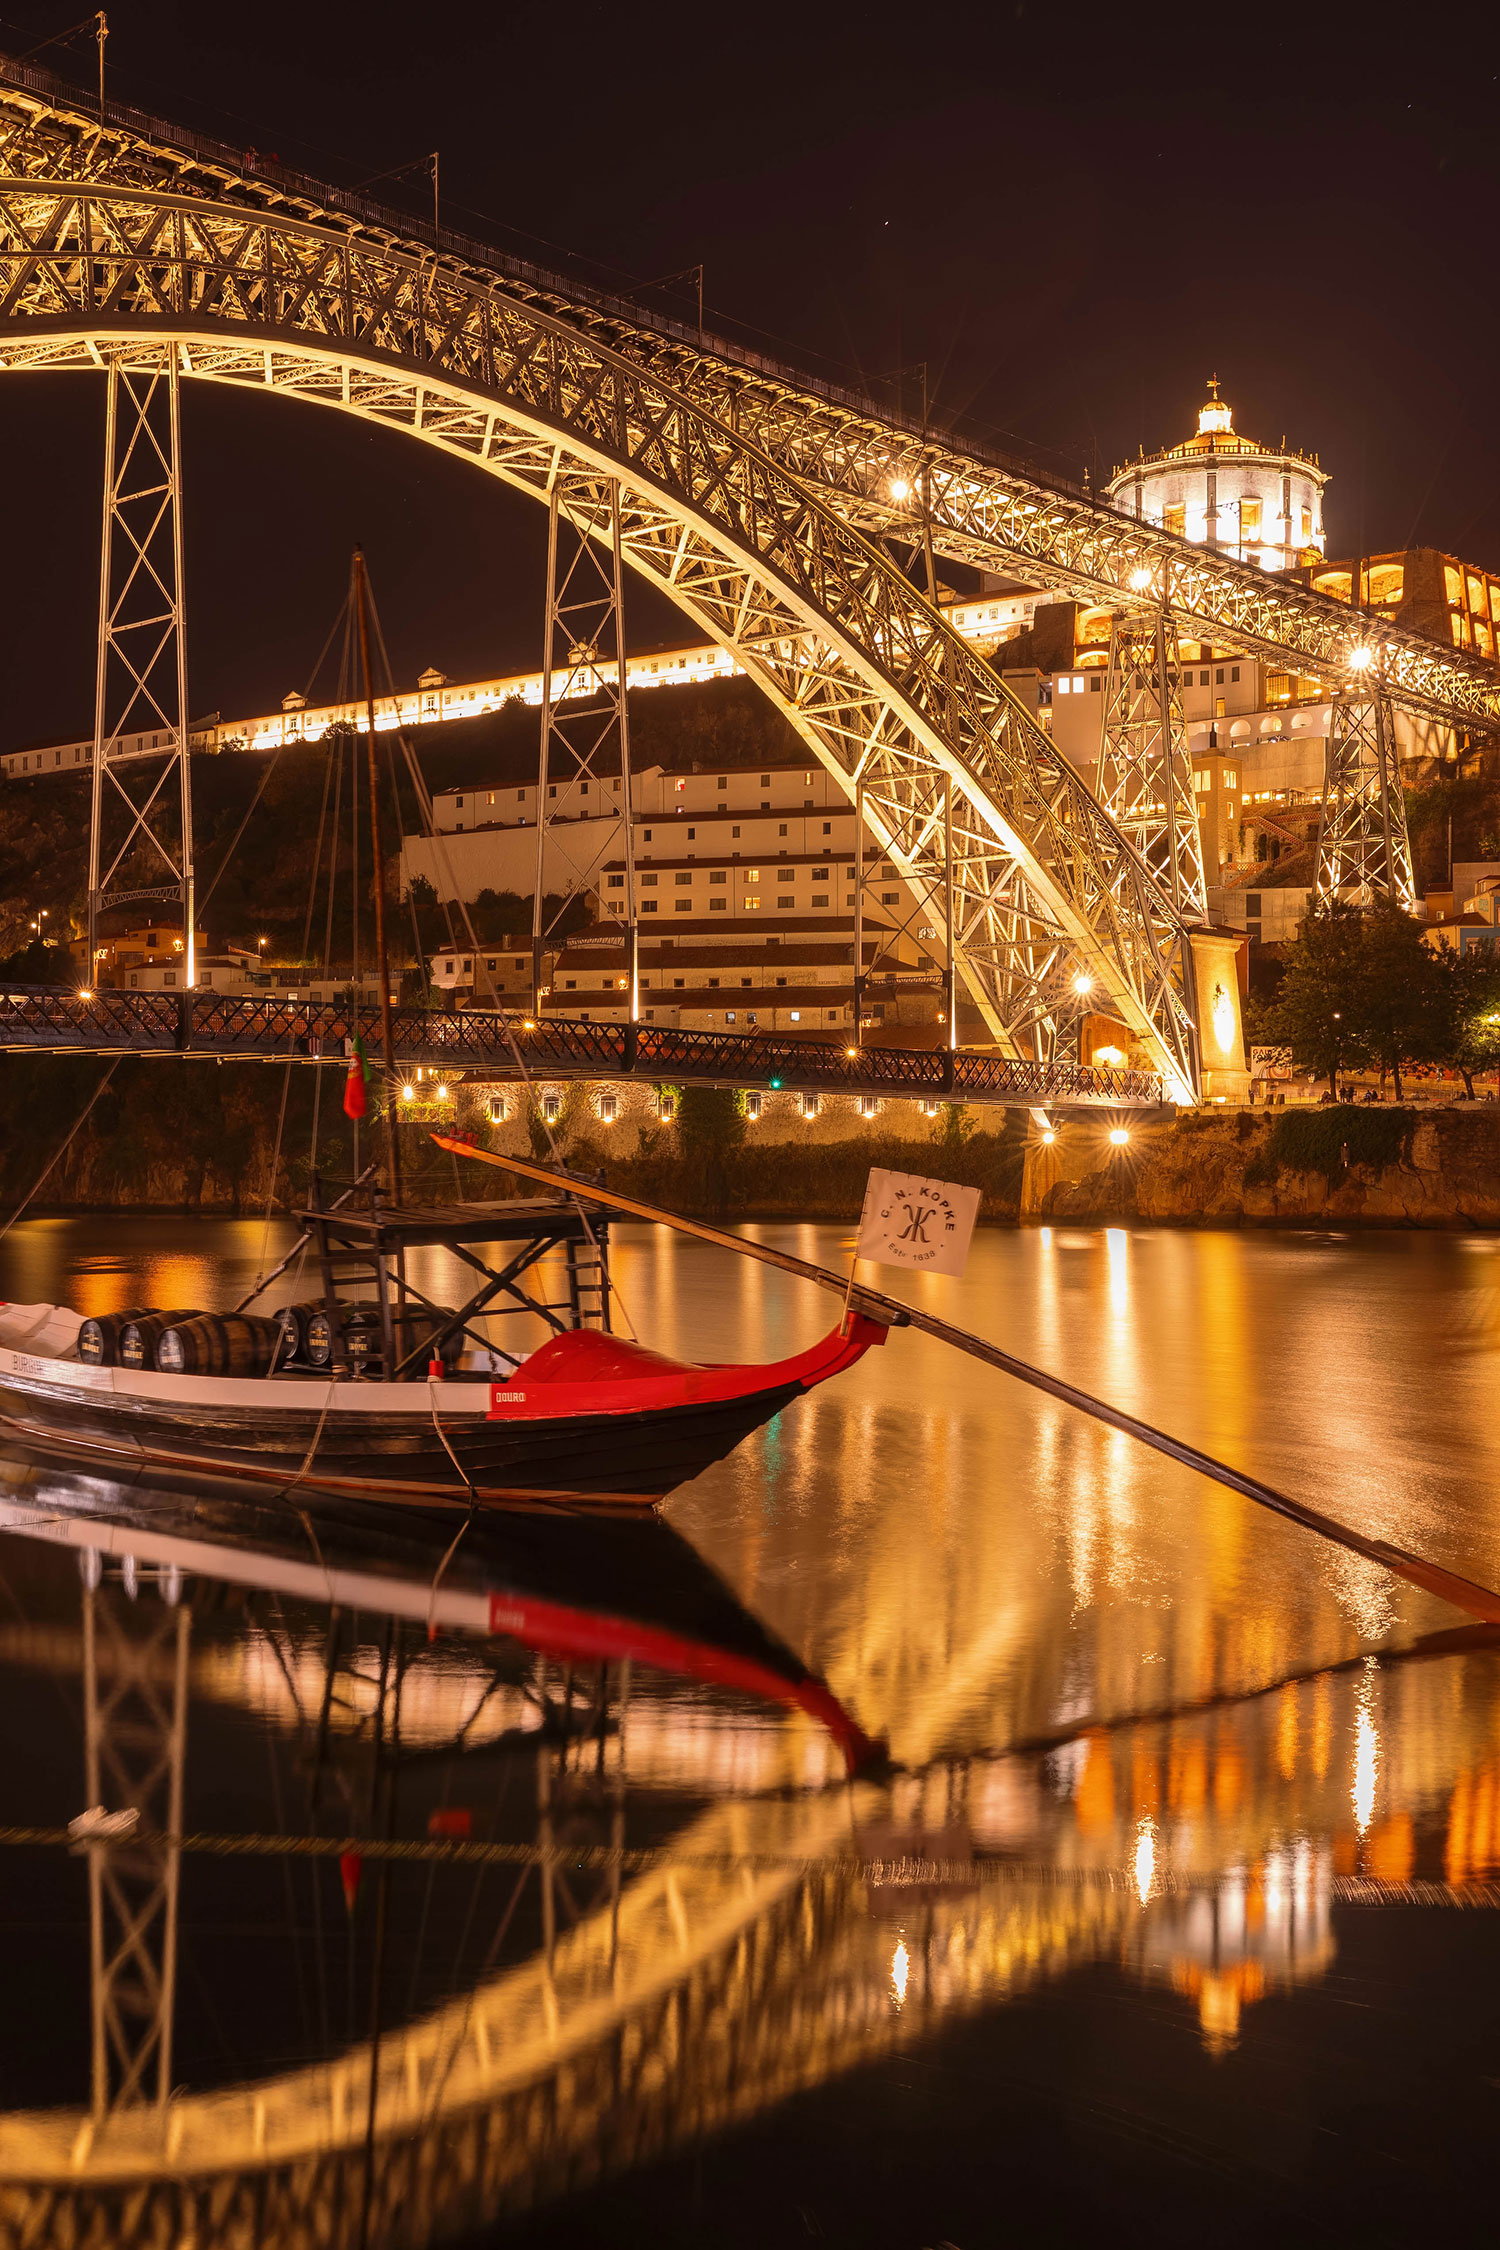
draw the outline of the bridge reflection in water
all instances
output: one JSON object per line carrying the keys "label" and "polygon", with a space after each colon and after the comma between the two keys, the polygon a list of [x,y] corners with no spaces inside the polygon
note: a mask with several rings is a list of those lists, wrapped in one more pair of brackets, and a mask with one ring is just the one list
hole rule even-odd
{"label": "bridge reflection in water", "polygon": [[[1243,2007],[1325,1971],[1334,1956],[1331,1903],[1353,1818],[1371,1873],[1411,1871],[1398,1837],[1377,1835],[1330,1743],[1351,1734],[1367,1760],[1380,1755],[1373,1663],[1336,1668],[1241,1705],[1094,1730],[1035,1754],[940,1762],[886,1784],[844,1783],[835,1747],[752,1699],[710,1707],[696,1685],[648,1679],[608,1653],[650,1609],[680,1626],[686,1604],[705,1624],[690,1671],[749,1647],[800,1672],[665,1525],[642,1526],[653,1591],[596,1598],[600,1669],[457,1632],[507,1588],[531,1594],[560,1559],[585,1581],[620,1530],[584,1520],[479,1523],[439,1573],[449,1525],[319,1520],[315,1537],[285,1509],[120,1487],[18,1458],[8,1463],[7,1556],[46,1540],[83,1557],[83,1625],[66,1557],[50,1556],[25,1622],[0,1631],[0,1663],[67,1672],[92,1661],[89,1724],[107,1729],[113,1670],[133,1664],[156,1696],[168,1790],[216,1712],[251,1710],[301,1750],[310,1832],[367,1838],[363,1883],[383,1883],[375,1836],[420,1834],[421,1775],[497,1758],[536,1781],[532,1863],[504,1870],[508,1899],[486,1902],[491,1963],[529,1885],[533,1942],[505,1965],[467,1971],[434,2003],[403,2007],[408,1963],[383,1960],[386,1897],[376,1907],[372,2036],[245,2080],[122,2101],[117,2069],[91,2104],[0,2118],[0,2242],[417,2244],[446,2238],[713,2134],[961,2017],[1103,1960],[1188,1997],[1215,2052],[1234,2042]],[[1427,1745],[1412,1797],[1466,1822],[1464,1876],[1481,1870],[1474,1809],[1494,1756],[1488,1702],[1446,1697],[1442,1730],[1418,1723],[1444,1662],[1437,1651],[1386,1665],[1378,1696],[1413,1706],[1405,1733]],[[170,1747],[175,1653],[191,1617],[187,1724]],[[156,1965],[170,2007],[175,1929],[160,1921]],[[623,1866],[596,1848],[628,1840],[657,1847]],[[394,1869],[390,1888],[430,1885],[432,1866]],[[175,1859],[174,1847],[147,1830],[131,1849]],[[1398,1786],[1386,1827],[1412,1818]],[[246,1606],[225,1629],[224,1587]]]}

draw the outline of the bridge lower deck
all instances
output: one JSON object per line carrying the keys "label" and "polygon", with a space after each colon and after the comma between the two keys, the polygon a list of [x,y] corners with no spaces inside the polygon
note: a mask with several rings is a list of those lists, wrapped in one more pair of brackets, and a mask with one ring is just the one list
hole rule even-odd
{"label": "bridge lower deck", "polygon": [[[552,1017],[533,1024],[498,1011],[401,1008],[393,1012],[397,1068],[438,1070],[492,1081],[645,1079],[670,1085],[697,1084],[1016,1106],[1140,1108],[1162,1101],[1161,1080],[1151,1072],[1019,1060],[990,1052],[864,1047],[852,1054],[839,1045],[765,1035],[727,1035]],[[357,1031],[372,1056],[380,1050],[379,1009],[226,996],[202,990],[173,993],[101,990],[88,997],[61,989],[12,985],[0,992],[0,1051],[158,1055],[344,1063],[347,1043]]]}

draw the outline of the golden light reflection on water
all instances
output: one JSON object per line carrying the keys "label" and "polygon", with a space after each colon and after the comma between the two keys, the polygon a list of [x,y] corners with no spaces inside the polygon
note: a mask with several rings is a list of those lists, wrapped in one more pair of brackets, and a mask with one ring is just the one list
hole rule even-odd
{"label": "golden light reflection on water", "polygon": [[[1098,1937],[1191,2001],[1210,2045],[1233,2044],[1246,2005],[1332,1960],[1331,1876],[1485,1878],[1500,1869],[1500,1660],[1486,1650],[1378,1667],[1360,1658],[1454,1624],[1441,1605],[1073,1413],[909,1332],[897,1332],[847,1377],[799,1403],[670,1503],[668,1514],[759,1616],[805,1656],[913,1774],[890,1793],[894,1816],[1045,1865],[1114,1873],[1140,1919],[1127,1943],[1115,1909]],[[962,1282],[879,1276],[939,1311],[1360,1526],[1500,1584],[1500,1439],[1493,1420],[1493,1265],[1440,1238],[1333,1244],[1281,1237],[1051,1229],[980,1235]],[[692,1358],[772,1358],[795,1350],[833,1325],[831,1300],[662,1231],[620,1230],[614,1266],[644,1339]],[[689,1691],[635,1702],[626,1739],[630,1769],[664,1787],[718,1794],[829,1782],[837,1768],[828,1740],[806,1720],[735,1714]],[[95,1226],[17,1229],[2,1293],[118,1304],[171,1288],[187,1302],[232,1303],[262,1255],[258,1222],[228,1237],[233,1266],[207,1265],[193,1231],[169,1220],[109,1251]],[[906,1933],[883,1939],[874,1974],[886,2000],[906,2005],[922,1958]],[[833,1267],[848,1255],[845,1230],[762,1226],[756,1232]],[[249,1644],[246,1679],[219,1678],[214,1692],[277,1702],[276,1670]],[[432,1726],[440,1731],[463,1696],[433,1685]],[[1188,1879],[1217,1884],[1212,1908],[1173,1889]],[[456,1280],[437,1263],[422,1284],[437,1296]]]}

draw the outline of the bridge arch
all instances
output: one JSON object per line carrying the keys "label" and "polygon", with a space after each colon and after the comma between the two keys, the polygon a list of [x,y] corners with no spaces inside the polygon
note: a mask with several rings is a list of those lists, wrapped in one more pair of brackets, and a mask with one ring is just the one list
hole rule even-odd
{"label": "bridge arch", "polygon": [[764,453],[656,377],[496,282],[295,217],[140,189],[0,179],[0,367],[26,370],[160,367],[170,354],[187,377],[270,389],[377,421],[468,460],[534,499],[553,495],[582,530],[609,517],[600,503],[617,487],[624,557],[738,661],[850,795],[861,782],[872,834],[942,927],[945,793],[952,788],[956,967],[1002,1050],[1044,1060],[1073,979],[1081,972],[1148,1051],[1170,1098],[1192,1100],[1198,1072],[1183,929],[1133,850],[1031,715],[878,549]]}

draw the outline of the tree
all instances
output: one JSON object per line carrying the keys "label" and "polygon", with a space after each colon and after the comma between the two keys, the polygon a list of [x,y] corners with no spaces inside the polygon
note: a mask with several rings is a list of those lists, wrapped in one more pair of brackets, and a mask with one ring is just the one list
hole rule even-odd
{"label": "tree", "polygon": [[1276,997],[1263,1013],[1263,1027],[1268,1040],[1290,1047],[1295,1066],[1327,1078],[1330,1092],[1337,1098],[1339,1072],[1363,1067],[1372,1057],[1368,1027],[1362,1006],[1361,973],[1365,922],[1357,909],[1335,899],[1308,915],[1298,938],[1286,949],[1283,977]]}
{"label": "tree", "polygon": [[1377,907],[1362,922],[1355,1015],[1372,1057],[1391,1072],[1397,1101],[1402,1097],[1401,1071],[1403,1062],[1437,1061],[1444,1053],[1449,1026],[1443,967],[1424,939],[1421,926],[1401,908],[1388,904]]}
{"label": "tree", "polygon": [[1500,1070],[1500,955],[1488,945],[1458,954],[1445,952],[1440,958],[1443,965],[1441,994],[1444,1025],[1443,1058],[1460,1070],[1468,1099],[1475,1099],[1474,1076],[1477,1071]]}
{"label": "tree", "polygon": [[723,1208],[728,1198],[730,1159],[745,1140],[746,1126],[742,1097],[732,1088],[687,1086],[680,1091],[677,1112],[678,1142],[692,1193],[716,1211]]}

